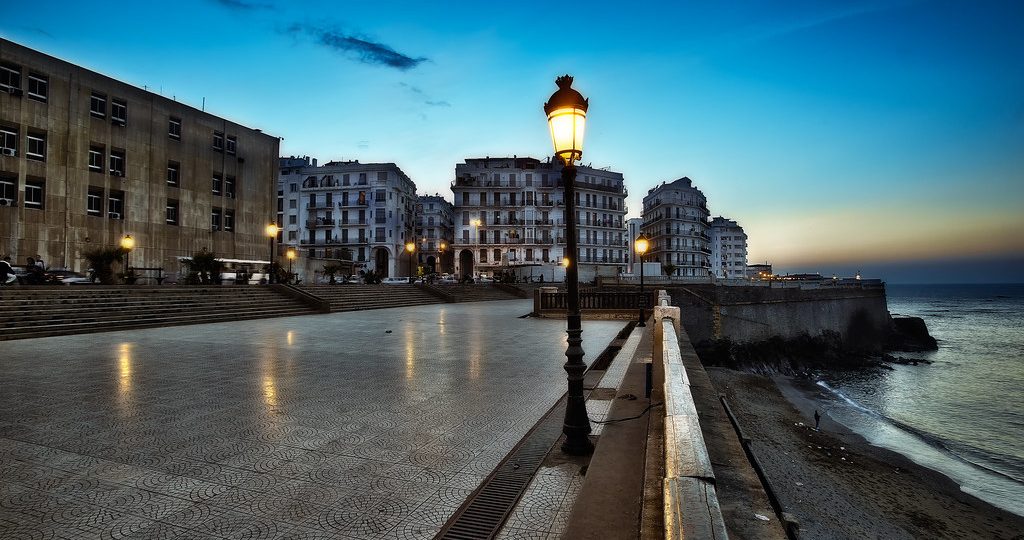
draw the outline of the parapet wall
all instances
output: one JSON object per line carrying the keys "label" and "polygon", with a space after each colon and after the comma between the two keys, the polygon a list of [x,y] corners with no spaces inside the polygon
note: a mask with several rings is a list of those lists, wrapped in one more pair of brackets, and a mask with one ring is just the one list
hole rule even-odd
{"label": "parapet wall", "polygon": [[673,304],[682,308],[682,323],[694,344],[711,339],[726,338],[737,343],[764,341],[773,337],[792,339],[805,334],[814,337],[827,333],[836,333],[846,343],[853,346],[872,348],[880,347],[892,329],[887,306],[884,287],[820,289],[774,288],[696,284],[691,286],[683,286],[668,288]]}

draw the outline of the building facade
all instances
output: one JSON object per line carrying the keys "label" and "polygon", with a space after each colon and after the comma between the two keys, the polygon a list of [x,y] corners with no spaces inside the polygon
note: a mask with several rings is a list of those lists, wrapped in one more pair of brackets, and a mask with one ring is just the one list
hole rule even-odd
{"label": "building facade", "polygon": [[94,249],[116,247],[127,233],[136,240],[130,259],[133,267],[163,267],[170,273],[179,271],[177,258],[206,248],[221,257],[250,260],[268,258],[264,228],[273,215],[274,176],[280,139],[0,38],[0,252],[22,264],[27,256],[40,255],[49,267],[85,271],[84,253]]}
{"label": "building facade", "polygon": [[736,221],[719,216],[712,219],[710,226],[711,248],[711,269],[716,277],[728,279],[746,279],[747,237],[742,227],[738,225]]}
{"label": "building facade", "polygon": [[627,271],[630,273],[638,272],[639,270],[634,270],[634,262],[638,260],[638,256],[635,252],[635,240],[639,237],[642,232],[643,218],[632,218],[625,221],[626,228],[627,262]]}
{"label": "building facade", "polygon": [[767,262],[763,264],[749,264],[746,268],[746,277],[751,280],[761,280],[765,281],[770,280],[774,277],[772,265]]}
{"label": "building facade", "polygon": [[[559,280],[565,275],[561,265],[565,250],[565,220],[561,166],[558,160],[541,161],[534,158],[473,158],[456,165],[453,189],[455,217],[455,273],[460,276],[487,275],[499,270],[514,269],[518,276]],[[624,225],[626,191],[622,174],[614,171],[578,166],[576,184],[577,222],[580,280],[590,280],[599,275],[615,275],[624,271],[628,256]]]}
{"label": "building facade", "polygon": [[417,247],[417,260],[425,273],[437,272],[442,273],[449,273],[453,271],[453,263],[452,248],[454,237],[454,206],[440,195],[418,196],[415,215],[415,235]]}
{"label": "building facade", "polygon": [[[673,276],[695,278],[705,278],[709,276],[711,251],[708,218],[709,214],[705,197],[687,176],[669,183],[664,183],[649,190],[643,201],[643,231],[648,237],[651,244],[646,260],[650,262],[660,262],[664,272]],[[671,271],[664,270],[667,266]]]}
{"label": "building facade", "polygon": [[415,184],[395,163],[360,163],[356,161],[333,161],[317,167],[315,159],[290,157],[280,159],[278,223],[281,228],[281,250],[294,247],[309,266],[316,267],[315,260],[346,259],[354,261],[357,270],[373,270],[388,276],[408,276],[410,256],[405,249],[406,239],[411,239],[413,232],[413,213],[416,205]]}

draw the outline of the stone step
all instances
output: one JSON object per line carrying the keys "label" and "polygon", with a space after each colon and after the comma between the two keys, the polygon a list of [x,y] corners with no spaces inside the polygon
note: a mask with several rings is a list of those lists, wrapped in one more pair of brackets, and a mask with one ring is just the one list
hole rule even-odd
{"label": "stone step", "polygon": [[196,303],[188,305],[160,305],[148,306],[143,309],[126,310],[116,306],[95,306],[78,309],[53,309],[23,312],[0,320],[0,329],[26,325],[33,322],[63,320],[75,321],[88,320],[105,320],[123,318],[127,313],[139,316],[187,314],[192,313],[224,313],[243,312],[256,309],[291,309],[303,306],[287,300],[265,300],[258,302],[206,303]]}

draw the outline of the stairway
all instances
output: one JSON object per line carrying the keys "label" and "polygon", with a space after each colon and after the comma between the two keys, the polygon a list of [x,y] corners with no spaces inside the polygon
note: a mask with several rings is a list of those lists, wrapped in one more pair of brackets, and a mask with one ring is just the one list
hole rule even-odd
{"label": "stairway", "polygon": [[265,287],[255,286],[54,286],[50,287],[12,287],[0,289],[0,340],[5,340],[150,327],[156,327],[311,314],[313,310],[301,303]]}
{"label": "stairway", "polygon": [[336,284],[338,285],[302,285],[298,287],[305,291],[330,302],[332,311],[350,311],[421,305],[439,303],[443,303],[441,299],[416,286],[404,284],[397,285]]}
{"label": "stairway", "polygon": [[436,284],[431,286],[435,289],[452,296],[456,302],[469,302],[519,299],[515,295],[491,285],[479,284]]}

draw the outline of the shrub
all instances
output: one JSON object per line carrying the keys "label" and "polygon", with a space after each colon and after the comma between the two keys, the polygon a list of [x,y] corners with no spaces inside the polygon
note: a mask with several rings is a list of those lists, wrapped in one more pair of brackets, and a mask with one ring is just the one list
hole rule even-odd
{"label": "shrub", "polygon": [[91,279],[100,281],[100,284],[108,285],[115,284],[115,275],[113,271],[113,267],[114,263],[119,263],[123,261],[126,251],[119,247],[115,248],[98,248],[94,250],[87,251],[83,254],[91,268]]}

